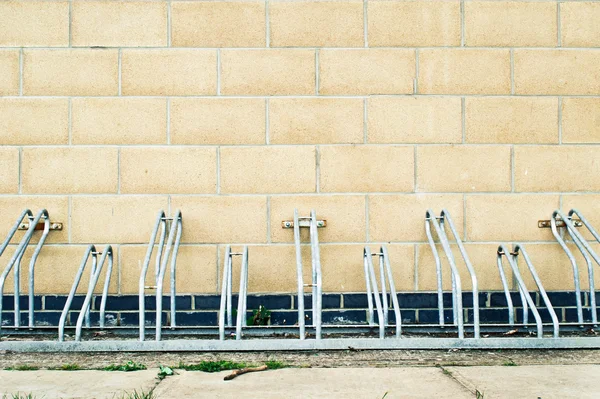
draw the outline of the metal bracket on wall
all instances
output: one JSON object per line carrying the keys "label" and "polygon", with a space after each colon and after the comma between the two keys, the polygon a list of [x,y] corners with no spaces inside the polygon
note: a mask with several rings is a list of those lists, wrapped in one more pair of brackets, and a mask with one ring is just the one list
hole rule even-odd
{"label": "metal bracket on wall", "polygon": [[[298,220],[299,227],[304,228],[309,228],[311,219],[310,217],[299,217]],[[292,220],[286,220],[282,221],[282,228],[287,229],[295,228],[294,227],[294,221]],[[323,228],[327,227],[327,220],[316,220],[317,228]]]}
{"label": "metal bracket on wall", "polygon": [[[538,220],[538,228],[551,228],[551,220]],[[583,225],[582,221],[578,219],[570,219],[573,224],[574,227],[582,227]],[[566,227],[565,221],[561,219],[556,219],[556,227]]]}
{"label": "metal bracket on wall", "polygon": [[[49,231],[55,230],[63,230],[63,223],[61,222],[50,222]],[[30,225],[30,223],[28,222],[24,222],[19,225],[18,230],[28,230]],[[44,230],[45,226],[45,222],[38,222],[35,227],[34,230]]]}

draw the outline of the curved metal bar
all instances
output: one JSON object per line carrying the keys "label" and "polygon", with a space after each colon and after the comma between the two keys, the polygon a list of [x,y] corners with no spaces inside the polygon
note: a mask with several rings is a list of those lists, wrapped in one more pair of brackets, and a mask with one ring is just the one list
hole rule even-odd
{"label": "curved metal bar", "polygon": [[94,245],[89,245],[84,255],[74,280],[72,287],[68,296],[59,321],[58,331],[58,341],[64,341],[64,330],[67,317],[76,291],[89,257],[91,256],[96,259],[96,249]]}
{"label": "curved metal bar", "polygon": [[[138,297],[139,303],[139,341],[145,341],[145,281],[155,243],[159,227],[163,226],[159,247],[159,251],[157,255],[157,262],[160,262],[160,258],[162,253],[162,245],[166,231],[164,227],[166,223],[164,211],[159,211],[156,220],[151,236],[146,253],[140,276],[138,289],[139,293]],[[157,276],[155,273],[155,280]]]}
{"label": "curved metal bar", "polygon": [[382,306],[377,285],[376,277],[372,261],[372,257],[370,249],[368,246],[365,246],[363,254],[366,260],[367,264],[367,268],[368,272],[377,312],[378,316],[379,334],[379,338],[382,339],[385,337],[385,326],[383,313]]}
{"label": "curved metal bar", "polygon": [[297,298],[299,335],[300,340],[305,340],[305,315],[304,294],[303,271],[301,248],[301,244],[299,220],[297,209],[294,209],[294,238],[296,254],[297,287],[298,291],[298,300]]}
{"label": "curved metal bar", "polygon": [[516,258],[520,251],[531,274],[545,303],[553,323],[553,337],[558,339],[559,335],[559,323],[558,318],[549,298],[537,273],[535,268],[522,244],[514,244],[513,251],[515,258]]}
{"label": "curved metal bar", "polygon": [[518,266],[515,260],[510,255],[510,253],[504,244],[503,244],[498,247],[497,253],[497,257],[501,257],[504,255],[508,261],[518,285],[519,289],[525,297],[525,299],[531,309],[532,312],[536,321],[538,338],[543,338],[543,327],[541,318],[533,300],[530,295],[524,282],[519,271]]}
{"label": "curved metal bar", "polygon": [[[572,267],[576,300],[578,322],[583,325],[583,316],[581,296],[580,281],[578,266],[574,256],[561,236],[556,225],[556,218],[558,215],[558,211],[555,211],[552,216],[551,221],[551,228],[553,235],[567,256],[570,262]],[[569,220],[564,218],[565,225],[569,225]],[[567,230],[572,238],[573,236],[568,228]],[[576,243],[579,249],[580,244]]]}
{"label": "curved metal bar", "polygon": [[447,221],[451,232],[455,239],[464,262],[470,275],[472,284],[473,317],[474,331],[474,338],[480,338],[479,306],[478,287],[478,282],[474,268],[466,251],[449,213],[446,209],[442,209],[440,216],[442,221]]}
{"label": "curved metal bar", "polygon": [[238,296],[238,310],[236,324],[236,340],[241,340],[242,336],[242,327],[247,325],[246,316],[246,312],[247,308],[246,305],[247,295],[248,273],[248,247],[244,245],[242,253],[242,262],[240,270],[240,286]]}
{"label": "curved metal bar", "polygon": [[179,248],[182,234],[182,215],[180,210],[176,210],[173,219],[172,223],[177,225],[177,229],[175,242],[172,253],[171,257],[170,280],[171,288],[170,292],[171,328],[176,327],[176,265]]}
{"label": "curved metal bar", "polygon": [[[444,320],[443,288],[443,284],[441,262],[431,231],[430,218],[435,216],[428,216],[430,211],[426,212],[425,227],[426,234],[435,262],[436,266],[437,286],[438,314],[439,322],[440,326],[444,326],[445,321]],[[456,311],[454,309],[452,314],[456,315]],[[455,308],[454,304],[452,308]]]}
{"label": "curved metal bar", "polygon": [[514,308],[509,286],[508,285],[506,276],[504,270],[501,256],[497,256],[497,265],[502,283],[505,296],[507,302],[509,322],[509,325],[513,326],[515,322],[514,317]]}
{"label": "curved metal bar", "polygon": [[[231,272],[231,249],[230,245],[225,246],[224,262],[222,278],[222,286],[220,303],[219,314],[219,339],[224,341],[225,337],[225,312],[226,306],[230,306],[230,302],[228,300],[228,285],[230,280],[229,276]],[[230,311],[228,311],[228,318],[229,316]]]}
{"label": "curved metal bar", "polygon": [[33,215],[32,211],[28,209],[24,209],[18,218],[15,223],[11,228],[5,240],[0,246],[0,257],[3,253],[18,229],[24,218],[32,219]]}
{"label": "curved metal bar", "polygon": [[84,319],[89,313],[91,305],[91,300],[101,272],[107,258],[109,259],[107,271],[105,277],[105,281],[101,304],[100,313],[101,327],[105,327],[103,323],[106,299],[110,282],[112,272],[113,260],[113,251],[112,246],[107,245],[102,252],[102,256],[99,261],[95,272],[90,274],[90,284],[77,320],[76,326],[75,341],[81,341],[82,328]]}
{"label": "curved metal bar", "polygon": [[400,338],[401,334],[402,322],[401,312],[398,299],[394,281],[392,273],[388,251],[386,246],[381,246],[380,251],[385,264],[386,269],[388,276],[388,280],[390,288],[390,293],[394,311],[396,322],[396,338]]}
{"label": "curved metal bar", "polygon": [[156,284],[156,327],[155,329],[156,341],[160,341],[162,336],[162,298],[164,282],[164,278],[170,254],[173,247],[174,241],[177,234],[177,230],[178,223],[173,222],[171,225],[164,254]]}
{"label": "curved metal bar", "polygon": [[388,326],[388,314],[389,308],[387,296],[386,277],[384,267],[384,262],[383,255],[380,251],[380,255],[378,255],[379,261],[379,267],[381,287],[381,295],[383,314],[383,321],[384,325]]}
{"label": "curved metal bar", "polygon": [[315,303],[317,308],[313,307],[313,318],[315,326],[315,336],[317,340],[321,340],[322,334],[322,276],[319,244],[317,222],[316,212],[313,208],[311,212],[310,228],[311,250],[313,260],[316,271],[316,293],[317,295]]}
{"label": "curved metal bar", "polygon": [[[94,275],[97,269],[97,257],[93,257],[92,262],[89,281],[88,282],[88,291],[94,289],[92,276]],[[86,327],[89,328],[91,327],[90,309],[90,305],[86,308],[82,307],[82,311],[85,315],[85,319]]]}
{"label": "curved metal bar", "polygon": [[372,290],[371,285],[372,285],[371,280],[368,261],[367,257],[371,255],[367,253],[366,247],[363,252],[363,263],[366,286],[366,290],[368,309],[368,322],[370,326],[374,326],[375,324],[374,311]]}
{"label": "curved metal bar", "polygon": [[28,306],[29,318],[28,324],[31,329],[35,326],[34,317],[34,295],[35,297],[34,286],[35,286],[34,279],[35,275],[34,274],[35,265],[50,230],[50,220],[49,215],[46,209],[40,211],[44,220],[44,229],[36,247],[33,254],[29,264],[29,279]]}
{"label": "curved metal bar", "polygon": [[446,235],[438,223],[432,211],[427,209],[426,213],[426,217],[434,227],[447,258],[451,269],[451,274],[453,277],[453,301],[456,305],[456,313],[455,311],[458,327],[458,335],[460,339],[464,338],[463,306],[462,305],[462,295],[461,280],[454,259],[451,248]]}
{"label": "curved metal bar", "polygon": [[[570,223],[565,223],[566,227],[570,233],[576,236],[597,264],[600,266],[600,257],[589,244],[579,231],[576,230],[574,226]],[[569,212],[571,216],[575,214],[581,219],[584,224],[592,234],[596,240],[600,243],[600,238],[598,234],[584,217],[575,209],[574,209]],[[556,214],[565,220],[569,220],[565,216],[561,211],[558,210],[553,213],[553,219],[555,214]]]}

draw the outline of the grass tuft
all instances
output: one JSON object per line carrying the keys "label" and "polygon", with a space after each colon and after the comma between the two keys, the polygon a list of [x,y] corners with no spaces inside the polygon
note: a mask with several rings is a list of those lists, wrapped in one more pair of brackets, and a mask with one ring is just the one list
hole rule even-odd
{"label": "grass tuft", "polygon": [[272,370],[286,368],[290,366],[280,361],[266,361],[264,364],[270,369]]}
{"label": "grass tuft", "polygon": [[516,364],[512,359],[510,359],[502,364],[504,365],[502,366],[518,366],[517,362]]}
{"label": "grass tuft", "polygon": [[32,371],[39,370],[39,367],[26,364],[20,364],[22,365],[18,365],[10,367],[6,367],[5,370],[22,371]]}
{"label": "grass tuft", "polygon": [[30,393],[28,394],[22,394],[18,392],[15,394],[10,394],[10,396],[5,394],[2,397],[2,399],[35,399],[37,398]]}
{"label": "grass tuft", "polygon": [[153,389],[145,393],[144,389],[139,391],[139,392],[136,390],[129,392],[126,391],[119,396],[114,398],[117,399],[156,399]]}
{"label": "grass tuft", "polygon": [[108,366],[103,368],[102,370],[107,371],[121,371],[128,372],[133,371],[146,370],[147,368],[144,364],[138,363],[131,361],[126,362],[128,363],[120,364],[112,364]]}
{"label": "grass tuft", "polygon": [[77,364],[73,363],[75,364],[64,364],[58,368],[58,370],[69,371],[81,370],[81,367]]}
{"label": "grass tuft", "polygon": [[248,367],[247,363],[241,363],[222,360],[217,361],[203,361],[199,363],[195,364],[188,364],[180,363],[177,368],[189,371],[200,371],[212,373],[227,370],[233,370]]}

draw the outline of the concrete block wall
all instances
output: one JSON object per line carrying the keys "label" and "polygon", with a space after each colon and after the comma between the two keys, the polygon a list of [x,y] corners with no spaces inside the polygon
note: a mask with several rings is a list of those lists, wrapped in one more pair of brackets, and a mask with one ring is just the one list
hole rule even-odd
{"label": "concrete block wall", "polygon": [[597,227],[600,221],[600,1],[361,1],[232,1],[0,0],[0,238],[5,235],[22,208],[48,208],[52,220],[65,222],[64,231],[52,232],[35,269],[38,293],[66,294],[87,243],[112,243],[117,251],[112,294],[135,294],[141,261],[157,210],[182,210],[184,219],[183,243],[177,268],[179,293],[217,293],[224,244],[250,244],[250,292],[293,292],[295,288],[293,233],[280,227],[282,220],[291,218],[295,206],[305,215],[314,207],[329,226],[319,232],[326,292],[363,292],[362,245],[388,242],[398,290],[419,291],[435,289],[435,269],[422,227],[426,208],[450,210],[474,263],[483,290],[501,289],[495,261],[497,242],[524,241],[548,290],[573,290],[572,269],[548,229],[537,229],[537,219],[549,219],[553,209],[578,207]]}

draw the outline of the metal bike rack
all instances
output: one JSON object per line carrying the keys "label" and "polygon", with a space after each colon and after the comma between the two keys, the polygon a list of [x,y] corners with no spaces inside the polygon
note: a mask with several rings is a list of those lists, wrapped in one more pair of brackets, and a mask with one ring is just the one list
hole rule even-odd
{"label": "metal bike rack", "polygon": [[586,240],[576,229],[577,226],[573,216],[577,215],[579,224],[586,227],[596,241],[600,243],[600,236],[597,232],[584,216],[577,209],[572,209],[569,213],[567,218],[560,210],[553,212],[551,220],[552,233],[559,244],[568,257],[573,270],[574,284],[576,295],[576,300],[578,323],[581,325],[585,324],[583,316],[583,308],[581,298],[581,293],[579,273],[577,262],[572,252],[568,247],[557,227],[559,221],[563,221],[562,225],[575,245],[581,253],[586,263],[588,275],[590,304],[590,310],[593,326],[598,325],[597,316],[594,279],[594,271],[591,257],[600,267],[600,257],[591,247]]}
{"label": "metal bike rack", "polygon": [[460,251],[462,257],[471,278],[472,285],[474,338],[480,338],[479,308],[479,299],[478,284],[476,275],[470,260],[449,213],[446,209],[442,210],[440,216],[437,218],[431,209],[426,210],[425,225],[426,235],[436,263],[439,325],[444,326],[443,290],[441,260],[432,234],[431,227],[432,225],[438,237],[450,266],[452,286],[453,322],[458,328],[458,334],[459,338],[464,338],[464,328],[463,313],[461,280],[445,229],[445,221],[447,223]]}
{"label": "metal bike rack", "polygon": [[225,249],[225,255],[222,279],[223,279],[219,314],[219,340],[225,340],[225,327],[232,327],[232,272],[233,256],[242,256],[240,272],[240,283],[238,295],[238,304],[236,324],[236,340],[242,339],[242,327],[247,325],[246,315],[247,311],[248,264],[248,247],[244,245],[241,253],[232,253],[231,246],[227,245]]}
{"label": "metal bike rack", "polygon": [[[139,341],[145,341],[145,289],[156,289],[156,318],[155,337],[156,341],[160,341],[162,332],[162,300],[164,276],[170,258],[170,310],[171,314],[170,327],[172,328],[176,327],[176,263],[182,232],[182,216],[179,210],[175,211],[173,218],[166,218],[164,211],[160,210],[158,213],[148,246],[140,276],[139,283]],[[153,250],[155,245],[159,227],[161,228],[155,264],[155,286],[146,286],[145,282]],[[167,221],[170,221],[170,226],[168,238],[166,238],[167,225]]]}
{"label": "metal bike rack", "polygon": [[[97,252],[95,245],[90,245],[87,249],[84,255],[68,297],[60,317],[58,340],[60,342],[64,341],[64,333],[66,321],[75,295],[83,273],[91,256],[92,264],[90,274],[90,278],[86,295],[77,320],[76,325],[75,341],[80,341],[84,319],[85,319],[86,327],[91,328],[90,314],[91,300],[101,272],[106,261],[108,258],[108,267],[105,276],[105,281],[101,299],[101,304],[99,314],[99,324],[102,329],[105,324],[105,312],[106,304],[113,264],[113,250],[111,245],[106,246],[102,252]],[[97,255],[102,255],[98,263]]]}
{"label": "metal bike rack", "polygon": [[19,244],[0,277],[0,331],[2,327],[2,300],[3,292],[6,279],[13,269],[14,283],[14,328],[21,327],[20,299],[20,266],[22,258],[29,244],[38,223],[43,219],[44,229],[39,241],[36,246],[29,265],[29,271],[28,314],[29,316],[28,327],[32,328],[35,326],[34,317],[34,274],[35,264],[50,230],[50,219],[47,211],[43,208],[34,218],[32,213],[28,208],[21,213],[4,241],[0,246],[0,256],[3,254],[14,235],[24,220],[28,220],[28,227]]}
{"label": "metal bike rack", "polygon": [[[379,336],[382,340],[385,336],[385,328],[389,325],[388,318],[389,310],[386,285],[388,284],[396,322],[395,327],[395,334],[396,338],[400,338],[401,334],[401,314],[390,263],[388,252],[386,246],[381,246],[379,253],[372,253],[367,245],[363,252],[363,259],[365,274],[367,297],[368,305],[369,325],[375,326],[373,303],[373,296],[377,308],[379,331]],[[377,256],[379,260],[380,283],[381,285],[379,290],[372,258],[373,256]],[[378,293],[381,292],[381,300]]]}
{"label": "metal bike rack", "polygon": [[499,245],[497,252],[497,263],[508,305],[509,317],[509,324],[514,325],[514,309],[509,289],[503,267],[502,256],[506,257],[516,280],[523,305],[523,324],[528,325],[527,314],[530,307],[536,321],[537,331],[538,338],[543,338],[543,326],[540,314],[521,276],[518,265],[518,255],[521,253],[529,271],[536,284],[552,320],[553,328],[553,338],[559,338],[559,324],[557,316],[538,275],[524,247],[520,244],[514,244],[512,253],[507,249],[506,245]]}

